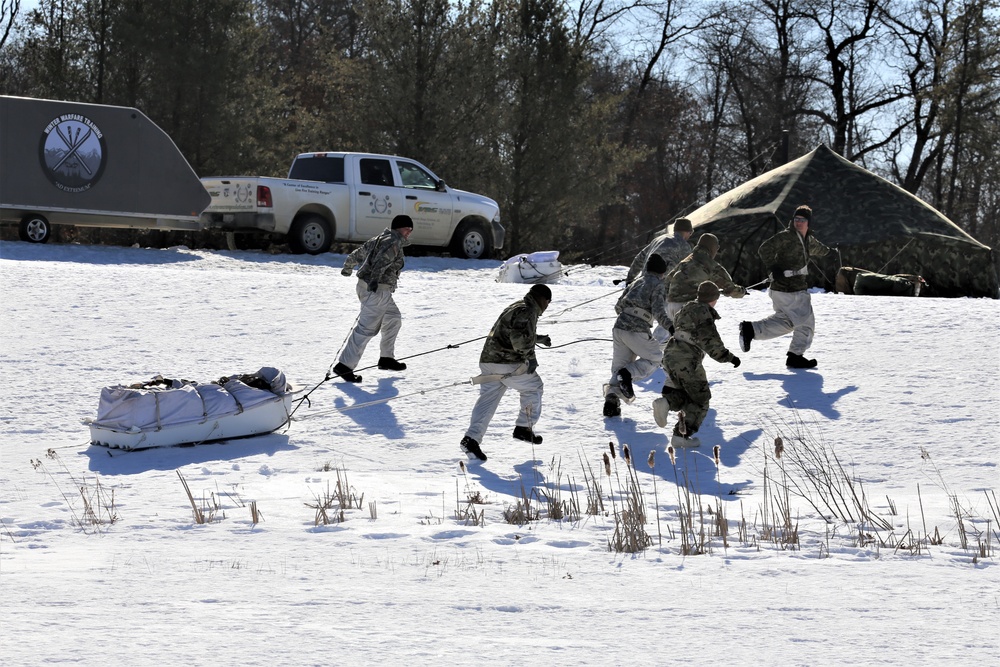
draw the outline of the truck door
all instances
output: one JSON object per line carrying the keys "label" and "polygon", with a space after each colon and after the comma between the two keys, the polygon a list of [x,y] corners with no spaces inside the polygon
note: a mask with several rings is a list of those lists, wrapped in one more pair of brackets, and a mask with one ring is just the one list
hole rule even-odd
{"label": "truck door", "polygon": [[395,159],[403,192],[403,212],[414,220],[414,228],[410,238],[411,242],[420,245],[443,245],[449,241],[452,229],[453,211],[452,196],[446,191],[439,191],[437,178],[418,163],[409,160]]}
{"label": "truck door", "polygon": [[357,235],[361,238],[366,239],[377,235],[389,226],[394,216],[404,213],[401,189],[396,187],[390,160],[385,158],[360,158],[356,164],[355,184],[357,183],[355,207],[356,214],[355,221]]}

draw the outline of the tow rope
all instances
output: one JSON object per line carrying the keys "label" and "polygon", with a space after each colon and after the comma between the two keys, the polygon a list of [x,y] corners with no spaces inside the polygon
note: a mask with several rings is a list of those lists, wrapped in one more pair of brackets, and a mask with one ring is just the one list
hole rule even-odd
{"label": "tow rope", "polygon": [[[324,379],[319,382],[311,388],[301,397],[295,400],[296,404],[289,414],[287,424],[291,422],[294,415],[303,404],[307,404],[311,407],[310,395],[321,386],[332,379],[339,376],[333,373],[334,362],[329,365]],[[399,358],[399,361],[410,359],[441,351],[458,348],[463,345],[485,339],[487,335],[471,339]],[[470,379],[428,389],[417,391],[404,396],[411,396],[467,384],[480,384],[485,382],[498,380],[477,380],[478,378],[491,377],[481,375]],[[607,297],[622,292],[624,288],[572,305],[553,315],[557,317],[578,307]],[[384,403],[403,396],[396,396],[390,398],[378,400],[337,409],[316,414],[326,414],[330,412],[342,411]],[[611,342],[613,339],[595,338],[586,338],[550,347],[547,349],[555,349],[583,342],[594,341]],[[353,370],[362,371],[377,368],[377,363]],[[570,322],[545,321],[545,324],[557,325]],[[611,318],[593,318],[594,320]]]}

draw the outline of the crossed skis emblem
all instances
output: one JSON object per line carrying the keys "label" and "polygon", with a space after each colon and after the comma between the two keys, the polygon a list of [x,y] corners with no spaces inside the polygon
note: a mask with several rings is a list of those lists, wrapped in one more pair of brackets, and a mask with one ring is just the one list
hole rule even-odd
{"label": "crossed skis emblem", "polygon": [[52,167],[52,171],[57,171],[70,157],[77,156],[79,164],[85,169],[88,175],[93,176],[93,172],[82,158],[77,154],[83,144],[93,132],[89,127],[81,139],[80,134],[83,128],[77,126],[75,135],[74,137],[73,128],[68,129],[69,138],[58,125],[56,131],[68,150],[68,151],[59,161],[56,165]]}

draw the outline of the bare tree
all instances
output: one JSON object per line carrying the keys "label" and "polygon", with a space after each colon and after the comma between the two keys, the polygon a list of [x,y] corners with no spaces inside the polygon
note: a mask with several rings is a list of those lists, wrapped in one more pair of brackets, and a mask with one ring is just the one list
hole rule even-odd
{"label": "bare tree", "polygon": [[872,130],[875,113],[894,104],[905,97],[906,93],[895,85],[883,81],[874,70],[884,60],[884,49],[880,48],[880,12],[889,0],[802,0],[800,11],[802,17],[811,23],[819,35],[816,54],[827,64],[827,72],[813,76],[813,80],[828,96],[829,105],[804,107],[800,112],[820,118],[831,134],[832,148],[849,159],[857,160],[889,143],[903,130],[899,127],[889,128],[884,134]]}
{"label": "bare tree", "polygon": [[995,243],[998,238],[996,216],[988,213],[995,207],[1000,183],[995,181],[1000,127],[997,107],[1000,102],[1000,38],[997,34],[997,11],[1000,5],[997,1],[923,0],[915,5],[899,4],[883,15],[886,25],[892,29],[900,48],[897,65],[904,73],[907,84],[907,104],[899,122],[906,129],[887,151],[890,171],[902,187],[925,198],[971,233],[979,234]]}
{"label": "bare tree", "polygon": [[5,45],[10,35],[18,15],[20,8],[20,0],[0,0],[0,50]]}
{"label": "bare tree", "polygon": [[907,129],[888,146],[891,173],[902,187],[913,194],[920,189],[926,175],[935,163],[946,145],[940,126],[942,99],[936,94],[943,82],[947,65],[946,46],[951,40],[952,18],[948,0],[938,5],[937,0],[925,0],[921,3],[884,12],[883,20],[894,36],[899,49],[899,56],[891,66],[901,70],[907,89],[906,103],[897,122]]}
{"label": "bare tree", "polygon": [[699,90],[709,132],[709,188],[705,195],[711,196],[782,163],[786,157],[781,151],[786,135],[792,138],[791,150],[797,153],[814,145],[817,134],[816,123],[800,111],[809,104],[815,64],[809,61],[808,28],[790,0],[765,0],[752,5],[730,4],[702,35],[696,57],[701,75]]}

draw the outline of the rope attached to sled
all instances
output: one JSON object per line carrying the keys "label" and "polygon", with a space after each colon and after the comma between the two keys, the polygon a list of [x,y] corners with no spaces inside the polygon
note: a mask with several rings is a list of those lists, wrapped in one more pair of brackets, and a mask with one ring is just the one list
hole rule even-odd
{"label": "rope attached to sled", "polygon": [[514,370],[504,374],[484,374],[465,380],[455,382],[448,384],[385,398],[314,413],[312,416],[342,412],[387,403],[393,400],[419,395],[463,385],[474,385],[502,381],[507,378],[525,373],[527,369],[527,364],[521,364]]}
{"label": "rope attached to sled", "polygon": [[[324,378],[305,393],[301,398],[295,399],[296,405],[288,415],[286,425],[290,425],[294,415],[303,404],[307,404],[311,407],[310,395],[323,384],[338,376],[332,372],[335,362],[330,365]],[[406,360],[450,349],[456,349],[466,344],[483,340],[488,336],[481,336],[460,342],[398,358],[399,361]],[[388,402],[403,396],[396,396],[390,398],[377,400],[324,412],[314,414],[326,414],[375,405]],[[572,305],[553,315],[557,317],[578,307],[601,299],[622,292],[624,288]],[[467,380],[411,393],[404,396],[418,395],[465,384],[481,384],[474,379]],[[555,349],[583,342],[593,341],[612,342],[612,339],[596,338],[585,338],[550,347],[546,349]],[[361,371],[377,368],[377,363],[354,370]],[[555,325],[567,323],[572,321],[561,322],[545,320],[545,324]],[[579,320],[572,322],[594,321],[602,319],[611,319],[602,317],[588,320]],[[355,321],[355,325],[350,328],[352,332],[360,316],[360,312]],[[346,337],[340,348],[346,344]]]}
{"label": "rope attached to sled", "polygon": [[[335,363],[329,366],[325,378],[314,386],[303,396],[295,401],[298,403],[288,416],[290,422],[292,417],[303,403],[307,403],[311,406],[309,399],[309,395],[325,383],[337,376],[331,372]],[[482,336],[477,338],[471,339],[457,343],[399,358],[399,360],[405,360],[448,349],[457,349],[462,345],[484,339],[487,336]],[[357,369],[359,371],[369,370],[378,366],[375,364]],[[339,351],[337,356],[339,359]],[[357,323],[357,318],[355,324]]]}

